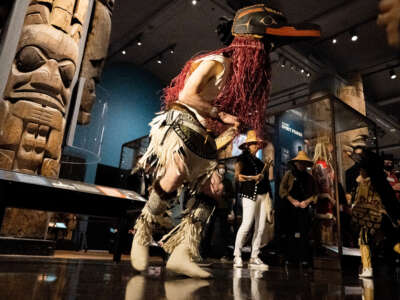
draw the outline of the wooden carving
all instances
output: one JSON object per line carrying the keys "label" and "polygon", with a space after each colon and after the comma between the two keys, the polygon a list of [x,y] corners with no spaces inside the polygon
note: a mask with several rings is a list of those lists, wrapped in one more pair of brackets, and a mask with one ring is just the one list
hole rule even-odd
{"label": "wooden carving", "polygon": [[94,16],[92,20],[84,55],[80,77],[86,78],[85,86],[81,103],[78,121],[81,124],[88,124],[90,121],[92,108],[96,98],[96,84],[99,82],[104,65],[108,50],[108,48],[111,32],[111,18],[114,5],[114,0],[97,0],[95,3]]}
{"label": "wooden carving", "polygon": [[[26,15],[22,32],[3,97],[0,101],[0,168],[10,169],[26,173],[54,177],[58,177],[60,165],[61,147],[65,126],[66,108],[70,100],[72,89],[71,82],[77,70],[79,55],[79,44],[82,34],[82,28],[88,12],[89,0],[31,0]],[[18,218],[22,220],[21,214],[12,216],[9,208],[5,217],[2,230],[2,234],[21,235],[28,230],[15,229]],[[29,228],[29,237],[43,237],[43,233],[47,228],[47,223],[45,229],[41,224],[34,233]],[[27,229],[32,225],[20,224]]]}

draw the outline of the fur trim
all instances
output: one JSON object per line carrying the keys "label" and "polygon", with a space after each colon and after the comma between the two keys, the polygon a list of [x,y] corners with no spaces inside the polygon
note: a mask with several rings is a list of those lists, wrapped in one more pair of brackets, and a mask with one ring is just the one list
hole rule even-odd
{"label": "fur trim", "polygon": [[135,234],[134,238],[136,242],[140,245],[147,246],[149,246],[153,239],[152,237],[152,233],[154,226],[156,222],[156,217],[148,211],[146,207],[144,207],[141,214],[137,220],[135,225],[134,228]]}

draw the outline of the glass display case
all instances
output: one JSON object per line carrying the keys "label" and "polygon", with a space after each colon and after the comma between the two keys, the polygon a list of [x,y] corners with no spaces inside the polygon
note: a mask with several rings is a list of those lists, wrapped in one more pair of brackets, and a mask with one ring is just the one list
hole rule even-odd
{"label": "glass display case", "polygon": [[[343,250],[343,233],[346,228],[342,228],[341,219],[349,217],[344,215],[344,207],[352,205],[346,201],[345,193],[348,189],[346,177],[348,171],[354,163],[346,153],[351,143],[363,136],[367,136],[367,147],[375,151],[377,147],[376,133],[377,129],[376,124],[334,96],[327,94],[310,99],[298,105],[293,103],[291,108],[285,108],[274,112],[268,119],[273,121],[275,128],[275,136],[274,143],[276,151],[275,156],[275,173],[277,188],[282,177],[289,167],[288,163],[301,150],[306,152],[310,159],[314,161],[314,166],[308,170],[315,173],[315,168],[318,162],[329,169],[329,177],[322,180],[332,182],[332,196],[333,211],[331,232],[324,232],[319,234],[325,235],[324,245],[336,251],[342,256]],[[326,208],[320,215],[321,219],[329,218]],[[319,217],[317,203],[317,207],[314,219]],[[346,219],[345,226],[349,226]]]}

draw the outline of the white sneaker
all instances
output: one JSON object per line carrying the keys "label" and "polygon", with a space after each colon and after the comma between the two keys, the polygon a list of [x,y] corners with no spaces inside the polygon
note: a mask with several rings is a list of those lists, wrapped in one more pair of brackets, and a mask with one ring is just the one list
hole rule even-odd
{"label": "white sneaker", "polygon": [[248,267],[251,269],[268,270],[269,268],[269,266],[268,265],[263,263],[263,261],[259,258],[251,258],[249,262]]}
{"label": "white sneaker", "polygon": [[359,277],[366,278],[374,277],[373,276],[373,272],[372,268],[363,268],[362,273],[359,274]]}
{"label": "white sneaker", "polygon": [[243,262],[241,257],[234,257],[234,262],[233,267],[236,268],[243,268]]}

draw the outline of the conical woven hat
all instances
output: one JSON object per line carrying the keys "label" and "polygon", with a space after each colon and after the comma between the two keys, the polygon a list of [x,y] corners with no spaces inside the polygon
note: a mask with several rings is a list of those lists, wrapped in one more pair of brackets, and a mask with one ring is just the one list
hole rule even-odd
{"label": "conical woven hat", "polygon": [[263,140],[258,138],[255,130],[250,130],[247,132],[247,136],[245,142],[242,143],[239,147],[239,149],[243,149],[242,150],[250,144],[260,144],[261,147],[265,146],[267,143],[267,142]]}
{"label": "conical woven hat", "polygon": [[291,160],[292,162],[299,161],[307,162],[308,163],[313,164],[313,162],[307,155],[304,151],[299,151],[296,157],[295,157]]}

